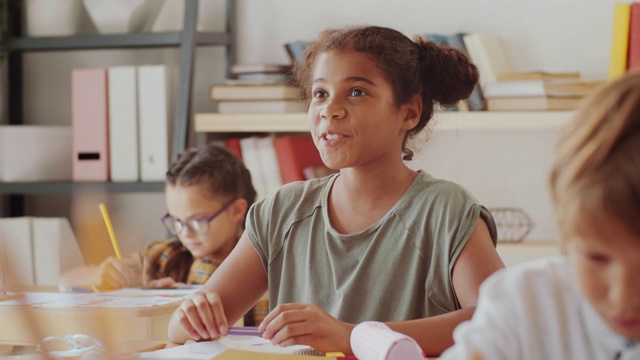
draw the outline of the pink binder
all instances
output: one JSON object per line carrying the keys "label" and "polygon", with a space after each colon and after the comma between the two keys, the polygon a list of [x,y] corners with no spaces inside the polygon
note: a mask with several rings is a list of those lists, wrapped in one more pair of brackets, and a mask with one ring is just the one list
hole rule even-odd
{"label": "pink binder", "polygon": [[73,151],[73,181],[108,181],[110,177],[109,172],[108,121],[107,74],[106,69],[74,69],[72,73],[72,89],[71,93],[72,101]]}

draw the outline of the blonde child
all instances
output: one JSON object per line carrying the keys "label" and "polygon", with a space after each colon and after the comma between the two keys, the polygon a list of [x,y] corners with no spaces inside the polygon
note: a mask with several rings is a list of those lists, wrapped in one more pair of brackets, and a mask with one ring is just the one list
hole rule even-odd
{"label": "blonde child", "polygon": [[477,69],[463,53],[420,39],[413,40],[390,28],[367,26],[324,31],[306,50],[304,63],[296,70],[296,77],[309,102],[308,121],[311,134],[326,166],[340,172],[323,178],[287,184],[249,209],[245,232],[229,258],[199,292],[183,302],[173,315],[169,327],[170,338],[176,342],[214,338],[227,333],[228,325],[238,319],[268,289],[273,308],[260,327],[264,337],[279,345],[307,344],[321,351],[339,351],[350,354],[349,335],[356,323],[368,320],[384,321],[393,329],[415,337],[427,354],[438,354],[452,343],[451,333],[457,324],[471,317],[480,282],[503,266],[495,250],[495,224],[489,212],[460,186],[408,168],[402,160],[411,160],[413,153],[405,146],[408,139],[424,129],[433,114],[434,103],[453,104],[469,95],[478,79]]}
{"label": "blonde child", "polygon": [[472,320],[455,329],[455,346],[444,354],[441,359],[591,359],[640,359],[640,73],[636,72],[617,80],[596,92],[580,107],[558,145],[550,177],[550,186],[565,254],[561,257],[549,258],[498,273],[483,284],[477,310]]}
{"label": "blonde child", "polygon": [[251,183],[250,174],[240,159],[223,147],[211,144],[201,148],[193,148],[183,152],[167,171],[165,192],[167,212],[161,219],[163,224],[176,238],[150,243],[144,252],[133,254],[121,262],[112,256],[96,267],[85,267],[73,269],[62,275],[59,282],[60,286],[72,286],[97,287],[104,290],[144,284],[151,287],[162,287],[180,284],[203,284],[230,253],[242,233],[247,209],[255,201],[256,193]]}

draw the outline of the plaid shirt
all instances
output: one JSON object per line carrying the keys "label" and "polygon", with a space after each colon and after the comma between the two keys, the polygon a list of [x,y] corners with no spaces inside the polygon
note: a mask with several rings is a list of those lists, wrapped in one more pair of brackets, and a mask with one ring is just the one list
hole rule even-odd
{"label": "plaid shirt", "polygon": [[[172,258],[182,255],[188,251],[178,239],[172,239],[156,242],[152,242],[148,245],[144,256],[143,265],[143,280],[145,284],[152,280],[164,277],[166,267]],[[219,266],[222,261],[195,258],[191,265],[186,279],[173,279],[178,282],[183,282],[187,284],[204,284]],[[263,297],[249,312],[245,317],[245,325],[259,325],[269,311],[269,301]]]}
{"label": "plaid shirt", "polygon": [[[186,255],[187,250],[177,238],[163,241],[151,242],[147,247],[144,257],[144,263],[143,279],[144,283],[163,277],[168,264],[175,256]],[[219,266],[222,260],[215,260],[194,258],[186,278],[174,279],[176,281],[191,285],[196,284],[204,284]]]}

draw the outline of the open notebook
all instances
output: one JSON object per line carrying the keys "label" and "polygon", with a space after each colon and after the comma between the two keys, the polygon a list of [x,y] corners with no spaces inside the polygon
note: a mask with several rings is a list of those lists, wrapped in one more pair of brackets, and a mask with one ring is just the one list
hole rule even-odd
{"label": "open notebook", "polygon": [[[277,354],[308,355],[323,356],[324,354],[306,345],[295,345],[284,347],[273,345],[270,341],[258,336],[236,335],[229,335],[214,341],[193,342],[189,341],[183,345],[150,352],[140,353],[141,358],[156,359],[211,359],[226,358],[237,350],[241,351],[245,355],[244,359],[252,359],[245,356],[251,353],[255,353],[257,359],[262,359],[265,354]],[[303,356],[299,360],[307,358]]]}

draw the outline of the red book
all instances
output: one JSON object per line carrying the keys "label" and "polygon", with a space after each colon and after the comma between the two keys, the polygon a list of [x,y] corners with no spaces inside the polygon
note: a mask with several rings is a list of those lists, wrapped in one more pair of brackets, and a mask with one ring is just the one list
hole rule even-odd
{"label": "red book", "polygon": [[317,149],[314,144],[311,136],[284,136],[278,137],[274,140],[274,144],[281,172],[282,182],[286,183],[305,180],[304,169],[308,167],[313,167],[322,166],[323,162]]}
{"label": "red book", "polygon": [[242,153],[240,143],[240,139],[241,138],[237,137],[226,138],[226,145],[227,149],[231,151],[233,153],[238,156],[238,158],[242,159]]}
{"label": "red book", "polygon": [[627,66],[629,70],[634,69],[640,69],[640,3],[636,2],[631,5],[630,21],[629,36],[629,40],[628,59]]}

